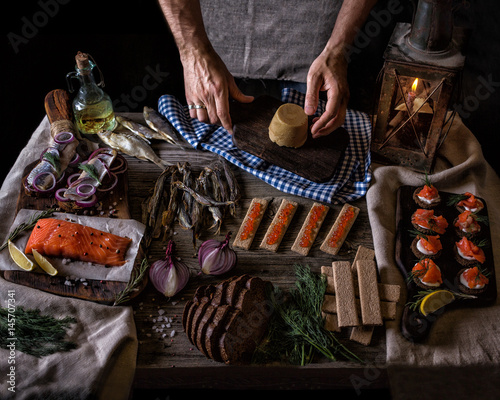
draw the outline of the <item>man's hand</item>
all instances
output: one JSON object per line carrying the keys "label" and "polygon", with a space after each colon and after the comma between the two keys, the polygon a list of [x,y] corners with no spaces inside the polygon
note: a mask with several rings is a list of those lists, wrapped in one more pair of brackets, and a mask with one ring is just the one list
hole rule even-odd
{"label": "man's hand", "polygon": [[211,50],[203,53],[198,51],[182,58],[184,73],[185,94],[188,105],[201,105],[206,108],[194,108],[190,109],[190,116],[204,122],[214,124],[220,124],[232,134],[232,124],[229,109],[229,97],[239,102],[246,103],[252,102],[254,97],[243,94],[236,85],[234,78],[227,69],[227,68],[215,51]]}
{"label": "man's hand", "polygon": [[307,90],[304,107],[306,114],[312,115],[316,112],[319,101],[319,91],[326,91],[327,97],[327,101],[325,111],[321,116],[313,119],[313,124],[311,128],[311,133],[314,138],[327,135],[334,131],[344,123],[349,97],[349,89],[347,81],[347,62],[343,54],[337,55],[323,51],[315,60],[312,64],[309,70],[307,80]]}

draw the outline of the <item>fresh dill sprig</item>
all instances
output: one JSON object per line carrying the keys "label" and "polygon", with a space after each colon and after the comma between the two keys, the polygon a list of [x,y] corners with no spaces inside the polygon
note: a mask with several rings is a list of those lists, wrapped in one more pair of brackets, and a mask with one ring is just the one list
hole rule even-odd
{"label": "fresh dill sprig", "polygon": [[[69,351],[77,347],[76,343],[65,340],[66,331],[72,323],[76,322],[76,318],[70,317],[58,319],[48,315],[42,315],[39,309],[28,310],[17,306],[14,313],[6,308],[0,308],[0,347],[6,349],[13,342],[16,350],[29,354],[38,358],[58,352],[64,352]],[[14,324],[11,318],[15,318]]]}
{"label": "fresh dill sprig", "polygon": [[257,350],[254,356],[254,362],[268,362],[279,361],[301,365],[305,365],[313,361],[315,355],[322,355],[335,362],[339,356],[349,360],[361,362],[359,358],[342,344],[338,340],[333,333],[324,328],[324,319],[321,311],[326,289],[326,280],[324,275],[311,273],[309,266],[295,265],[296,281],[295,286],[286,293],[276,287],[271,294],[271,301],[274,310],[267,338]]}
{"label": "fresh dill sprig", "polygon": [[469,197],[463,194],[453,194],[451,195],[450,195],[447,202],[447,206],[454,206],[459,202],[468,198]]}
{"label": "fresh dill sprig", "polygon": [[149,264],[146,257],[144,257],[139,268],[133,268],[130,279],[125,289],[116,295],[115,300],[113,305],[115,306],[126,302],[130,299],[130,295],[133,291],[137,290],[137,287],[141,284],[145,274],[149,267]]}
{"label": "fresh dill sprig", "polygon": [[31,229],[35,226],[39,219],[51,217],[56,210],[53,206],[52,208],[33,214],[27,221],[20,224],[10,233],[7,239],[0,248],[0,251],[4,249],[8,244],[8,240],[13,241],[23,232]]}

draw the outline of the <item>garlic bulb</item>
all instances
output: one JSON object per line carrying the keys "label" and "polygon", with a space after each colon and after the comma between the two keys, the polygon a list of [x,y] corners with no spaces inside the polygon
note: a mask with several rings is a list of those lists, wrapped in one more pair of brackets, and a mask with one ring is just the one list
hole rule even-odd
{"label": "garlic bulb", "polygon": [[151,281],[156,289],[167,297],[172,297],[184,288],[187,284],[189,280],[190,274],[189,270],[186,264],[177,259],[173,254],[175,247],[175,243],[170,240],[167,245],[166,255],[164,259],[158,260],[153,263],[150,268],[149,275]]}
{"label": "garlic bulb", "polygon": [[229,271],[236,265],[237,259],[236,253],[229,245],[229,241],[231,233],[230,231],[222,242],[212,239],[207,240],[201,244],[198,253],[199,264],[203,273],[209,275],[220,275]]}

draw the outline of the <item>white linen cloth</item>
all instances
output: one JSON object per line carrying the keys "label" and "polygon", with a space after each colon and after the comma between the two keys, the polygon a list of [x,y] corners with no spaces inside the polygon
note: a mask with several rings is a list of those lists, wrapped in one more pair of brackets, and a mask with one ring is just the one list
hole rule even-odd
{"label": "white linen cloth", "polygon": [[[138,341],[131,307],[115,307],[97,304],[93,302],[57,296],[0,279],[0,293],[1,307],[7,307],[8,296],[13,294],[16,308],[39,309],[43,315],[50,315],[56,318],[73,317],[78,321],[69,328],[67,340],[77,343],[78,347],[70,352],[62,352],[39,358],[18,351],[14,351],[15,363],[7,364],[11,352],[7,349],[0,349],[0,367],[3,377],[0,382],[0,399],[45,399],[49,398],[66,399],[128,399],[135,371]],[[15,210],[23,171],[26,165],[38,158],[41,152],[48,146],[50,139],[50,125],[46,116],[30,139],[27,145],[22,151],[0,189],[0,231],[2,244],[15,218]],[[8,390],[9,384],[5,375],[11,366],[15,366],[15,393]]]}

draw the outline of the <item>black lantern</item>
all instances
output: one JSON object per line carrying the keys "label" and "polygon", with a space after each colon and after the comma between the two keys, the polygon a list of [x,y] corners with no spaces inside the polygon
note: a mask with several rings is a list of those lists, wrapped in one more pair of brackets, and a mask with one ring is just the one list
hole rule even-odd
{"label": "black lantern", "polygon": [[406,166],[414,170],[430,172],[434,165],[436,151],[444,140],[454,113],[449,111],[457,82],[464,64],[464,57],[460,50],[460,32],[453,28],[451,8],[451,0],[419,0],[412,24],[404,23],[397,24],[384,54],[384,66],[377,112],[372,139],[372,151],[373,161],[385,164],[394,164]]}

